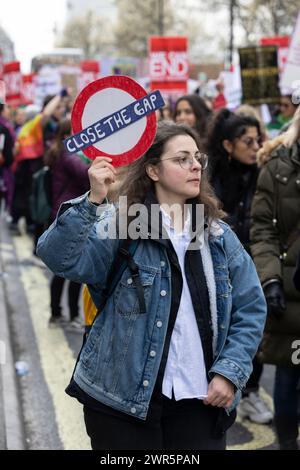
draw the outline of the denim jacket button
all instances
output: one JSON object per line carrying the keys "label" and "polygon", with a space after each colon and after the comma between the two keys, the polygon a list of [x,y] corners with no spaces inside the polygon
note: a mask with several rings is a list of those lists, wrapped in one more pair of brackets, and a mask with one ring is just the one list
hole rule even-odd
{"label": "denim jacket button", "polygon": [[133,283],[132,277],[131,279],[130,277],[127,281],[127,284],[130,285]]}
{"label": "denim jacket button", "polygon": [[149,382],[150,381],[147,380],[143,381],[143,385],[144,387],[148,387],[149,386]]}
{"label": "denim jacket button", "polygon": [[159,320],[156,324],[157,327],[160,328],[162,327],[162,322],[160,321]]}
{"label": "denim jacket button", "polygon": [[161,261],[160,265],[161,263],[161,267],[165,267],[166,264],[165,261]]}
{"label": "denim jacket button", "polygon": [[134,407],[131,408],[131,413],[134,414],[136,413],[136,408]]}
{"label": "denim jacket button", "polygon": [[151,358],[152,357],[155,357],[156,355],[156,353],[153,349],[150,353]]}
{"label": "denim jacket button", "polygon": [[160,293],[160,294],[162,297],[166,296],[167,292],[164,290],[163,289]]}

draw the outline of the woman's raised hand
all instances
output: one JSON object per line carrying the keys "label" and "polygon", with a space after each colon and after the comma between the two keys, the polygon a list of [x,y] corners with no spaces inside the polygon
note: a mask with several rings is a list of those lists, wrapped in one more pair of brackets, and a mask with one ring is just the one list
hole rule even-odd
{"label": "woman's raised hand", "polygon": [[89,198],[90,202],[94,203],[101,204],[106,197],[109,189],[110,185],[115,182],[116,176],[116,171],[111,163],[112,159],[108,157],[97,157],[93,162],[88,170],[88,174],[90,182],[90,189],[91,187]]}

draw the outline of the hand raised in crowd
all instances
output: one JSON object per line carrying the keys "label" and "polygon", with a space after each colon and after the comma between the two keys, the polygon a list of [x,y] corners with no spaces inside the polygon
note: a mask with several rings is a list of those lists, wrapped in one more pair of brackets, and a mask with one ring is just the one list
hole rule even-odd
{"label": "hand raised in crowd", "polygon": [[93,162],[88,171],[89,180],[91,189],[89,197],[90,202],[94,203],[101,204],[106,197],[109,190],[110,185],[115,182],[116,176],[116,170],[111,163],[113,159],[106,157],[97,157]]}
{"label": "hand raised in crowd", "polygon": [[264,289],[265,296],[267,304],[268,314],[274,316],[275,318],[280,319],[284,313],[286,309],[286,305],[284,293],[282,285],[278,280],[267,285]]}
{"label": "hand raised in crowd", "polygon": [[233,383],[224,377],[220,375],[216,374],[213,378],[208,387],[208,394],[207,398],[202,401],[206,405],[212,405],[212,406],[228,408],[232,404],[234,396],[234,387]]}

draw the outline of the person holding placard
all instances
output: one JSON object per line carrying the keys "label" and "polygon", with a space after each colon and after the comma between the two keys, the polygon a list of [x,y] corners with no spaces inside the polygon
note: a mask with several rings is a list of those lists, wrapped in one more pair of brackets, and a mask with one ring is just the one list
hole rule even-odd
{"label": "person holding placard", "polygon": [[[127,204],[116,211],[106,199],[110,186],[117,178],[112,157],[96,157],[89,170],[90,188],[88,193],[61,206],[55,221],[39,240],[37,253],[56,275],[87,284],[100,293],[106,285],[108,274],[121,246],[120,230],[125,228],[130,239],[139,241],[135,253],[125,255],[126,266],[114,289],[94,322],[79,356],[67,393],[83,403],[86,427],[93,449],[101,450],[126,449],[226,449],[226,431],[235,420],[235,408],[251,371],[252,364],[263,330],[266,313],[266,305],[253,262],[227,224],[220,220],[222,216],[206,177],[207,156],[200,152],[197,134],[187,126],[164,122],[158,124],[155,140],[145,153],[129,166],[128,173],[119,191],[119,196],[126,197]],[[117,237],[112,235],[117,227]]]}

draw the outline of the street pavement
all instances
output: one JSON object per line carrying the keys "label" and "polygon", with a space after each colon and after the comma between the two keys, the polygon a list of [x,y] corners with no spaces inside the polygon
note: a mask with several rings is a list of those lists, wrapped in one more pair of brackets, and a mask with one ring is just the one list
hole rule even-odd
{"label": "street pavement", "polygon": [[[68,332],[62,328],[48,329],[50,296],[49,291],[49,282],[51,274],[32,253],[32,241],[29,235],[11,235],[4,220],[0,220],[0,364],[0,449],[42,449],[46,450],[73,449],[83,450],[91,448],[85,430],[81,405],[75,400],[66,395],[64,391],[70,379],[77,354],[80,348],[82,338],[81,334]],[[234,450],[276,449],[275,434],[271,425],[258,425],[238,418],[228,433],[227,449]],[[261,393],[272,409],[272,392],[274,369],[271,365],[264,368]],[[15,366],[16,361],[25,361],[29,371],[23,375],[16,375]],[[66,297],[64,292],[64,315],[68,317]]]}

